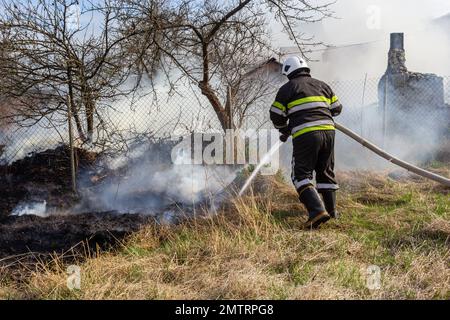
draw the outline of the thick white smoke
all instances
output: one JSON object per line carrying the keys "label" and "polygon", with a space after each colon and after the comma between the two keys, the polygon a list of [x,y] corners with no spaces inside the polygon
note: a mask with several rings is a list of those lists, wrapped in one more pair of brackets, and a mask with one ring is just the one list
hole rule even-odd
{"label": "thick white smoke", "polygon": [[[407,63],[409,70],[425,73],[435,73],[439,75],[450,75],[450,34],[446,23],[438,18],[450,13],[450,1],[434,0],[425,2],[417,0],[339,0],[333,6],[337,19],[327,19],[314,24],[304,24],[301,29],[307,34],[315,36],[316,40],[322,41],[326,44],[337,47],[312,53],[311,58],[318,61],[310,63],[315,76],[326,81],[356,79],[363,79],[366,73],[370,77],[378,77],[384,73],[387,63],[387,54],[389,47],[389,34],[393,32],[404,32]],[[292,46],[291,42],[283,41],[280,46]]]}
{"label": "thick white smoke", "polygon": [[112,169],[116,170],[125,169],[122,176],[92,189],[83,189],[84,202],[78,207],[76,211],[116,211],[124,213],[138,213],[159,214],[171,206],[193,206],[203,201],[208,205],[213,205],[217,197],[235,178],[236,174],[234,169],[226,166],[207,166],[191,164],[183,164],[189,162],[191,156],[185,153],[179,154],[172,164],[170,158],[162,159],[162,161],[154,161],[148,157],[149,153],[162,152],[157,149],[150,149],[146,146],[139,148],[126,157],[122,156],[108,160],[106,164]]}

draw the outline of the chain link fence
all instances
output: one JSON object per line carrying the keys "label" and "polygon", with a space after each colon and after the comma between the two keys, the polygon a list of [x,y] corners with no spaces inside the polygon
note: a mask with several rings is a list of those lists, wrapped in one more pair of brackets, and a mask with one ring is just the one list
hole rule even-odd
{"label": "chain link fence", "polygon": [[[375,78],[331,82],[330,85],[339,97],[344,107],[343,113],[336,120],[371,141],[383,147],[397,155],[416,162],[420,160],[411,158],[415,148],[424,148],[415,151],[426,153],[431,149],[437,152],[447,152],[449,147],[444,140],[449,137],[450,109],[450,77],[443,77],[442,87],[434,82],[423,82],[426,87],[416,87],[417,94],[412,97],[405,97],[401,85],[397,91],[390,91],[386,98],[383,93],[383,79]],[[127,98],[115,102],[98,110],[102,126],[95,134],[93,143],[82,147],[114,153],[130,150],[134,145],[147,141],[185,135],[191,132],[221,132],[221,126],[213,109],[205,97],[189,87],[173,93],[159,91],[157,97],[151,94]],[[61,115],[52,119],[44,118],[36,124],[28,127],[16,127],[3,124],[0,128],[0,163],[7,164],[24,157],[33,152],[54,148],[61,144],[68,144],[69,139],[66,119]],[[255,103],[248,108],[245,119],[242,124],[242,129],[272,129],[268,111],[276,91],[274,87],[274,92],[262,101]],[[337,147],[338,151],[347,157],[349,165],[356,156],[347,151],[356,147],[347,139],[343,137]],[[413,100],[420,96],[422,92],[437,99],[428,102],[422,99],[417,103]]]}

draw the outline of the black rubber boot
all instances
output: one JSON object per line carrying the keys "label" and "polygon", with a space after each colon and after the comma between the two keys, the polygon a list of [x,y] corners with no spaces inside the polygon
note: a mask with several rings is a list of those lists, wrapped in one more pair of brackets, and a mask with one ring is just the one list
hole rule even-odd
{"label": "black rubber boot", "polygon": [[309,214],[309,218],[304,227],[307,229],[314,229],[318,227],[323,223],[330,219],[330,215],[326,211],[323,203],[320,197],[315,188],[311,187],[308,187],[303,190],[300,193],[299,199],[305,206]]}
{"label": "black rubber boot", "polygon": [[332,218],[337,219],[339,218],[339,214],[336,209],[336,193],[333,189],[328,191],[321,191],[325,207],[328,213]]}

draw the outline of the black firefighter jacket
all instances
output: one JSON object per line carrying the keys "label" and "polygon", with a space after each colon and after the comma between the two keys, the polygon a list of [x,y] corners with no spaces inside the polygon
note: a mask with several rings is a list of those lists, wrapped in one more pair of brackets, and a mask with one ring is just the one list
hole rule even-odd
{"label": "black firefighter jacket", "polygon": [[270,118],[276,128],[283,134],[291,134],[294,139],[305,133],[320,130],[334,130],[334,124],[333,117],[339,115],[342,110],[342,106],[337,97],[326,83],[311,77],[310,73],[303,70],[290,77],[290,81],[280,88],[270,110]]}

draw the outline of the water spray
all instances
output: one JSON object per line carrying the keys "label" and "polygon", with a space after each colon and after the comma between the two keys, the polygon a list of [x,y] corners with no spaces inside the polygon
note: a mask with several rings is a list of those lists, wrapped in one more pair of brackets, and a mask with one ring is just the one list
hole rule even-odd
{"label": "water spray", "polygon": [[282,144],[282,142],[278,140],[264,156],[259,163],[252,173],[251,175],[246,181],[239,193],[239,196],[243,196],[242,195],[246,190],[257,175],[263,166],[268,163],[271,159],[274,153],[278,151]]}

